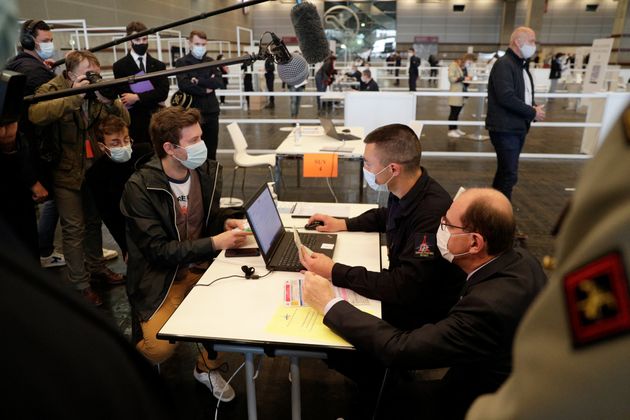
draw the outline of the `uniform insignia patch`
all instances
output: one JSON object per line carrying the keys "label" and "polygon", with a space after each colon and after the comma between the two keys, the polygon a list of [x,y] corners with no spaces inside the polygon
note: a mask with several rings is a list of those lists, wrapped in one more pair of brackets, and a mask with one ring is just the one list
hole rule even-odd
{"label": "uniform insignia patch", "polygon": [[431,259],[435,258],[437,247],[436,233],[421,233],[416,236],[414,247],[414,256],[418,258],[422,258]]}
{"label": "uniform insignia patch", "polygon": [[574,348],[598,342],[623,333],[630,332],[630,298],[627,278],[620,253],[614,252],[592,261],[580,268],[566,275],[564,279],[564,289],[570,323],[572,331]]}

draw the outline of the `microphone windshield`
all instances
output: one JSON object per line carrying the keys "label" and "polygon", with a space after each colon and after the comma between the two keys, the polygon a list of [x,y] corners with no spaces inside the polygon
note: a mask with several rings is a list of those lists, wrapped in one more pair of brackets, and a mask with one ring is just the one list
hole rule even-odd
{"label": "microphone windshield", "polygon": [[300,48],[305,59],[310,64],[314,64],[323,61],[330,54],[329,44],[323,29],[322,22],[316,8],[313,4],[306,2],[302,2],[294,6],[291,11],[291,19]]}
{"label": "microphone windshield", "polygon": [[300,54],[291,54],[292,58],[287,64],[278,64],[277,67],[278,73],[281,80],[291,86],[295,86],[303,82],[308,78],[309,70],[306,60]]}

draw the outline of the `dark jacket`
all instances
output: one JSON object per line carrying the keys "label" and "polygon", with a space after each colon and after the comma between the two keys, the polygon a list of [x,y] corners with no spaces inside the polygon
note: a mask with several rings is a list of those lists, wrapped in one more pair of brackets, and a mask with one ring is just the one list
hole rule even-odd
{"label": "dark jacket", "polygon": [[419,73],[418,68],[420,66],[421,62],[420,58],[414,55],[409,58],[409,68],[408,72],[410,76],[414,76],[415,75],[417,77]]}
{"label": "dark jacket", "polygon": [[[20,135],[20,146],[25,152],[29,158],[25,161],[25,165],[21,167],[21,178],[27,183],[30,188],[36,181],[40,181],[47,189],[51,189],[52,183],[50,169],[40,158],[40,148],[41,142],[46,137],[42,135],[42,129],[31,123],[28,117],[28,108],[25,104],[19,124]],[[26,75],[26,82],[23,95],[32,95],[42,85],[48,82],[55,77],[55,73],[45,65],[41,59],[23,51],[8,61],[6,69]]]}
{"label": "dark jacket", "polygon": [[[528,61],[517,56],[509,47],[506,54],[495,62],[490,73],[488,85],[488,109],[485,124],[486,128],[490,131],[518,133],[526,133],[529,129],[531,123],[536,116],[534,96],[534,89],[533,80],[528,68]],[[532,93],[532,106],[525,104],[525,91],[523,69],[528,75]]]}
{"label": "dark jacket", "polygon": [[[334,264],[332,272],[332,281],[337,286],[349,288],[367,297],[383,301],[383,318],[401,328],[414,328],[429,322],[436,322],[443,319],[457,300],[465,279],[465,273],[457,267],[443,259],[437,247],[436,234],[441,219],[451,205],[451,199],[447,192],[434,180],[430,177],[426,169],[422,168],[422,175],[413,187],[401,200],[390,193],[387,207],[370,210],[357,217],[347,220],[348,231],[366,231],[386,233],[389,259],[389,268],[379,272],[371,272],[362,267],[352,267],[339,263]],[[427,253],[417,252],[426,238],[430,249]]]}
{"label": "dark jacket", "polygon": [[370,79],[370,80],[367,84],[362,81],[360,83],[360,91],[379,91],[379,87],[375,80],[374,79]]}
{"label": "dark jacket", "polygon": [[[129,110],[131,124],[129,129],[131,137],[133,138],[135,143],[150,143],[150,138],[148,130],[151,115],[160,108],[160,103],[167,99],[169,91],[169,85],[168,78],[165,76],[156,78],[151,80],[154,89],[146,92],[138,93],[140,100],[133,105]],[[140,72],[138,64],[130,53],[125,56],[113,64],[113,71],[115,79],[135,75]],[[165,70],[167,65],[147,54],[145,66],[146,73],[150,73]],[[118,94],[129,93],[134,93],[130,84],[124,84],[116,87]]]}
{"label": "dark jacket", "polygon": [[[331,308],[324,318],[325,324],[360,350],[372,355],[386,365],[409,369],[451,368],[446,376],[444,394],[449,396],[452,405],[460,404],[459,411],[464,410],[480,394],[496,390],[510,374],[512,363],[512,342],[517,327],[529,305],[546,283],[547,279],[539,263],[524,249],[510,249],[474,273],[467,282],[461,298],[443,321],[412,330],[397,329],[386,322],[355,308],[346,302],[339,302]],[[444,410],[457,408],[445,406]]]}
{"label": "dark jacket", "polygon": [[[192,107],[196,108],[203,114],[218,114],[220,111],[219,103],[216,97],[215,90],[224,88],[221,71],[217,66],[204,69],[198,70],[180,74],[177,75],[178,86],[181,91],[193,96]],[[175,66],[180,67],[213,61],[214,60],[206,55],[200,61],[190,53],[175,61]],[[199,79],[197,84],[192,83],[191,78]],[[206,89],[212,89],[212,92],[206,94]]]}
{"label": "dark jacket", "polygon": [[561,62],[560,64],[559,58],[554,57],[551,61],[551,67],[550,72],[549,79],[558,79],[561,77],[562,69]]}
{"label": "dark jacket", "polygon": [[192,263],[212,259],[216,253],[210,237],[222,232],[225,221],[231,213],[227,210],[220,209],[219,202],[221,194],[221,166],[215,161],[209,160],[196,170],[200,179],[205,217],[205,228],[204,235],[201,239],[181,241],[177,227],[175,209],[177,204],[159,158],[155,156],[132,175],[125,186],[120,206],[121,211],[126,219],[127,244],[129,253],[127,273],[127,291],[131,305],[142,321],[148,320],[161,305],[174,279],[180,264]]}

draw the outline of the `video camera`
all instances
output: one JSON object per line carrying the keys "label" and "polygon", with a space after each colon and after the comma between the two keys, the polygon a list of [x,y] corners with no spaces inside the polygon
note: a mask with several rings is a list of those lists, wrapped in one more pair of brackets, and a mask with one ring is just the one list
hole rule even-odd
{"label": "video camera", "polygon": [[[103,79],[100,73],[93,71],[86,71],[85,75],[90,84],[95,84],[100,83]],[[106,87],[98,90],[98,92],[106,98],[111,100],[115,100],[118,96],[116,90],[110,87]],[[95,99],[96,97],[94,91],[86,92],[86,98],[91,99]]]}

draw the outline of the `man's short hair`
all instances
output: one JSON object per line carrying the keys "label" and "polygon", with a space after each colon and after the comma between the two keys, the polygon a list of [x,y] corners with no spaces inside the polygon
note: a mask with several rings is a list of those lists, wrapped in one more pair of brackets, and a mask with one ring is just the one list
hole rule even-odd
{"label": "man's short hair", "polygon": [[492,204],[492,200],[487,196],[482,195],[473,199],[464,213],[461,218],[462,223],[466,231],[479,233],[485,240],[487,247],[487,254],[493,256],[498,255],[513,247],[515,228],[515,221],[512,212],[502,211]]}
{"label": "man's short hair", "polygon": [[196,36],[201,39],[207,40],[207,36],[205,32],[200,30],[195,30],[191,31],[189,36],[187,40],[192,41],[193,37]]}
{"label": "man's short hair", "polygon": [[169,142],[175,144],[179,144],[182,129],[201,122],[201,114],[197,109],[193,108],[185,109],[181,107],[167,107],[153,114],[150,123],[150,135],[155,152],[160,159],[164,158],[167,155],[163,148],[163,144]]}
{"label": "man's short hair", "polygon": [[415,54],[415,49],[411,47],[407,49],[409,50],[407,51],[413,51]]}
{"label": "man's short hair", "polygon": [[45,21],[41,20],[37,21],[35,25],[33,25],[33,20],[27,20],[21,25],[21,30],[23,34],[29,32],[35,39],[38,35],[38,31],[50,31],[51,29],[49,25]]}
{"label": "man's short hair", "polygon": [[68,53],[66,57],[66,63],[65,61],[67,71],[74,71],[81,62],[87,59],[91,65],[100,67],[100,63],[96,56],[92,52],[85,50],[75,50]]}
{"label": "man's short hair", "polygon": [[126,27],[126,35],[130,35],[135,32],[142,32],[148,29],[144,23],[137,21],[131,21]]}
{"label": "man's short hair", "polygon": [[97,141],[102,142],[104,141],[104,136],[119,133],[124,131],[124,129],[128,127],[125,121],[121,118],[117,116],[113,115],[108,115],[100,121],[96,128],[95,133],[95,137]]}
{"label": "man's short hair", "polygon": [[422,150],[420,142],[414,131],[409,126],[402,124],[391,124],[376,129],[369,133],[363,141],[367,144],[375,144],[381,154],[380,159],[382,164],[397,163],[402,165],[405,171],[410,171],[417,170],[420,166],[421,156]]}
{"label": "man's short hair", "polygon": [[368,69],[366,69],[362,71],[362,74],[370,78],[371,78],[371,71]]}

